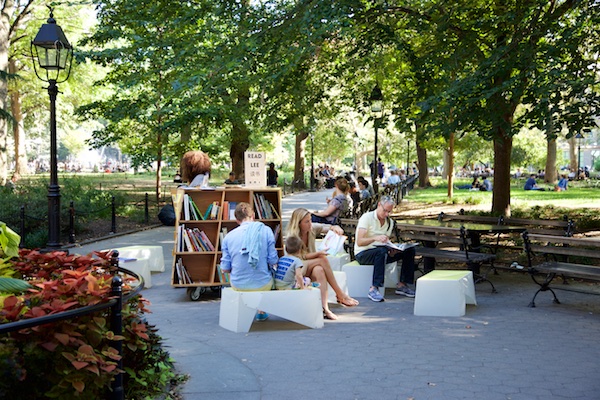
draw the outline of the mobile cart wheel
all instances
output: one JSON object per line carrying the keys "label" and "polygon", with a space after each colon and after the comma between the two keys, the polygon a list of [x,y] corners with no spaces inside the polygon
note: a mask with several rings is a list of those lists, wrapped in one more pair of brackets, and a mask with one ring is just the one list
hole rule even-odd
{"label": "mobile cart wheel", "polygon": [[203,293],[207,290],[203,287],[198,286],[200,287],[192,288],[188,288],[187,292],[191,301],[198,301]]}

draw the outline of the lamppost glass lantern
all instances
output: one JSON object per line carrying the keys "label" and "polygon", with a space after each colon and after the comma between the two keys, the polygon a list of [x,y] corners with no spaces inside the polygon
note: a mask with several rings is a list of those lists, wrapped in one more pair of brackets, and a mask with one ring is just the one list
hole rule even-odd
{"label": "lamppost glass lantern", "polygon": [[[49,6],[50,14],[47,24],[43,24],[31,44],[31,51],[35,73],[39,79],[49,83],[47,90],[50,98],[50,183],[48,187],[48,233],[47,252],[61,248],[60,239],[60,188],[58,184],[57,148],[56,103],[58,91],[57,83],[66,81],[70,74],[73,53],[73,49],[66,37],[61,27],[57,25],[53,17],[53,9]],[[45,76],[40,76],[38,68],[45,71]]]}
{"label": "lamppost glass lantern", "polygon": [[371,175],[373,188],[376,194],[378,191],[378,185],[377,181],[379,164],[378,159],[378,129],[382,115],[383,103],[383,95],[381,90],[377,84],[373,89],[369,98],[371,106],[371,110],[374,120],[374,157],[372,166],[371,171]]}
{"label": "lamppost glass lantern", "polygon": [[[34,59],[34,70],[39,79],[47,82],[52,81],[59,83],[66,81],[70,74],[73,53],[73,49],[66,37],[61,27],[58,25],[53,17],[53,9],[49,7],[50,11],[50,16],[45,25],[44,23],[31,43],[31,52]],[[46,71],[46,75],[45,80],[38,72],[37,67]],[[65,71],[67,73],[61,76],[61,71]]]}

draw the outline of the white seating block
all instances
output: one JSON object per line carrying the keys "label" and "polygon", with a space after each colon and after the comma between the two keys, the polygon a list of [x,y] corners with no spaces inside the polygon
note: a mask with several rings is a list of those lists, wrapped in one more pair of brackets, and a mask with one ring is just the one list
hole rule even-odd
{"label": "white seating block", "polygon": [[120,257],[131,258],[147,258],[150,271],[155,272],[164,272],[165,270],[163,250],[163,246],[144,246],[140,245],[138,246],[129,246],[123,247],[116,249],[120,252]]}
{"label": "white seating block", "polygon": [[421,316],[464,316],[466,311],[466,304],[477,305],[475,294],[473,275],[472,271],[435,270],[417,279],[416,286],[416,294],[414,306],[414,314]]}
{"label": "white seating block", "polygon": [[248,292],[236,291],[231,288],[222,288],[219,321],[221,327],[234,332],[248,332],[254,320],[258,310],[262,311],[311,328],[322,328],[324,324],[320,292],[318,288],[302,290],[279,290]]}
{"label": "white seating block", "polygon": [[[348,294],[347,281],[346,277],[346,273],[342,271],[338,271],[334,270],[333,273],[335,278],[338,285],[344,293]],[[337,297],[334,290],[328,284],[328,303],[337,303]]]}
{"label": "white seating block", "polygon": [[[346,264],[342,267],[342,271],[346,272],[348,295],[352,297],[366,297],[373,281],[373,265],[361,265],[356,260]],[[386,265],[386,268],[384,282],[384,288],[379,288],[380,292],[384,294],[385,286],[395,288],[398,281],[397,262],[393,262]]]}
{"label": "white seating block", "polygon": [[351,261],[350,256],[348,253],[339,253],[335,255],[331,255],[327,256],[327,258],[333,271],[342,271],[342,266],[348,263]]}

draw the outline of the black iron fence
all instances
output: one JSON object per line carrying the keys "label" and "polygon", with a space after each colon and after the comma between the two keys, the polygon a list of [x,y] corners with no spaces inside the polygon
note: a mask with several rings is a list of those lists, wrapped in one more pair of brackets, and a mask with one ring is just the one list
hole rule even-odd
{"label": "black iron fence", "polygon": [[[50,315],[19,321],[7,323],[0,325],[0,334],[5,334],[23,329],[56,322],[95,313],[110,308],[110,328],[117,338],[123,334],[123,327],[122,312],[123,304],[139,294],[144,286],[144,281],[142,276],[118,266],[118,251],[113,251],[111,258],[111,268],[114,273],[111,283],[111,291],[110,300],[107,300],[103,303],[79,308]],[[111,383],[112,395],[111,400],[124,400],[123,371],[115,375],[115,380]],[[122,289],[123,279],[118,273],[134,276],[141,283],[129,293],[124,295]],[[117,339],[112,341],[114,347],[118,352],[120,357],[117,367],[119,371],[123,369],[123,344],[121,339]]]}
{"label": "black iron fence", "polygon": [[[110,204],[91,211],[77,211],[74,201],[70,201],[69,206],[68,243],[76,243],[76,219],[79,217],[86,220],[95,215],[103,215],[107,209],[111,209],[111,222],[110,231],[106,234],[113,234],[117,233],[117,225],[118,205],[117,207],[115,196],[111,196]],[[27,222],[29,220],[41,222],[47,220],[45,219],[26,214],[26,206],[22,204],[20,208],[19,225],[19,233],[21,237],[20,248],[24,247],[25,240],[28,233]],[[150,224],[150,219],[149,212],[150,208],[149,199],[149,194],[145,193],[144,199],[136,202],[128,203],[120,206],[122,207],[129,206],[127,207],[143,208],[143,220],[145,224]]]}

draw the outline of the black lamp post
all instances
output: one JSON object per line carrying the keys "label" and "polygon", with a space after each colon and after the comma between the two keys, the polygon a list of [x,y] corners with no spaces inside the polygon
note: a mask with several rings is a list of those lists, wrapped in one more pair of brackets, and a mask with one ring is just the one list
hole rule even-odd
{"label": "black lamp post", "polygon": [[580,179],[581,163],[581,142],[584,137],[581,133],[577,133],[575,137],[577,139],[578,145],[578,163],[576,179],[578,180]]}
{"label": "black lamp post", "polygon": [[376,85],[372,91],[370,97],[371,107],[371,111],[373,115],[374,119],[374,158],[372,168],[372,182],[373,188],[376,194],[378,191],[378,185],[377,181],[378,173],[378,130],[381,118],[383,98],[383,95],[378,85]]}
{"label": "black lamp post", "polygon": [[[47,249],[52,250],[60,248],[60,188],[58,184],[57,163],[56,102],[58,91],[57,83],[65,82],[70,74],[73,49],[65,36],[61,27],[57,25],[53,17],[53,9],[49,6],[50,14],[47,23],[42,25],[35,38],[31,43],[31,52],[34,59],[34,71],[39,79],[49,84],[47,89],[50,99],[50,181],[48,188],[48,236]],[[45,76],[40,76],[41,70],[45,70]]]}
{"label": "black lamp post", "polygon": [[311,151],[311,164],[310,183],[310,187],[309,191],[314,193],[315,189],[314,184],[315,183],[314,166],[314,135],[311,131],[310,135]]}
{"label": "black lamp post", "polygon": [[410,173],[409,169],[410,161],[410,140],[407,140],[407,157],[406,172],[407,177]]}

